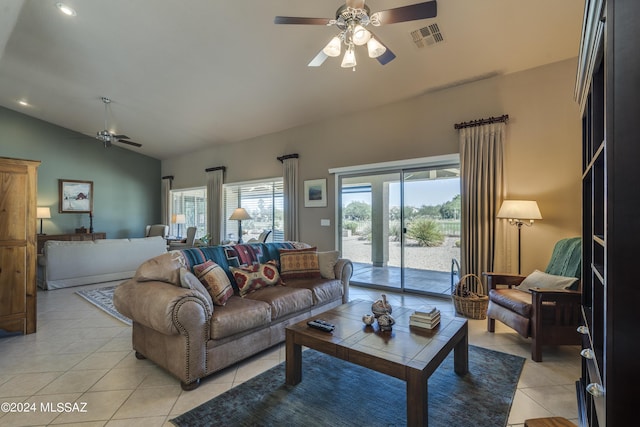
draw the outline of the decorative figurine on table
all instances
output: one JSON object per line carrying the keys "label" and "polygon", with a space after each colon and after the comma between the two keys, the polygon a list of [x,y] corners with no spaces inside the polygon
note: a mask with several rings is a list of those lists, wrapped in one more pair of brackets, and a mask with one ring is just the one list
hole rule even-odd
{"label": "decorative figurine on table", "polygon": [[362,320],[365,325],[369,326],[373,325],[373,324],[375,321],[376,320],[374,315],[370,314],[365,314],[364,316],[363,314]]}
{"label": "decorative figurine on table", "polygon": [[390,314],[383,314],[378,317],[378,323],[381,331],[390,331],[392,330],[392,326],[395,324],[395,320],[393,318]]}
{"label": "decorative figurine on table", "polygon": [[387,302],[386,295],[382,294],[380,299],[376,301],[372,304],[372,312],[376,318],[384,314],[391,314],[392,310],[391,305]]}

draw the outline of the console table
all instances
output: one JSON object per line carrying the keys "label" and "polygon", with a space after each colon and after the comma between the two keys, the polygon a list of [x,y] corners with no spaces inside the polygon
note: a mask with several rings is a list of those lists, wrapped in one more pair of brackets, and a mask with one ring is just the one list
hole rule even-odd
{"label": "console table", "polygon": [[93,233],[85,233],[63,234],[54,235],[42,234],[37,235],[37,250],[38,254],[41,254],[43,250],[45,242],[49,240],[64,241],[91,241],[99,239],[106,239],[106,232],[95,232]]}

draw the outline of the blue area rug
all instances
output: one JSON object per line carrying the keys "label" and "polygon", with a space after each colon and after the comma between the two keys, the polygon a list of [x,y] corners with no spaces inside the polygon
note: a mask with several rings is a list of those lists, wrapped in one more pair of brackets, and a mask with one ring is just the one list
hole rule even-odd
{"label": "blue area rug", "polygon": [[113,294],[116,286],[112,286],[103,288],[87,290],[80,290],[75,293],[88,301],[95,306],[126,324],[131,326],[132,322],[130,319],[124,316],[116,310],[113,304]]}
{"label": "blue area rug", "polygon": [[[224,426],[406,426],[406,384],[400,380],[308,349],[303,354],[303,380],[296,386],[285,386],[285,367],[283,363],[170,421],[175,425],[183,427]],[[453,370],[453,354],[449,355],[428,381],[429,427],[491,427],[506,426],[512,402],[525,359],[520,357],[469,345],[469,373],[459,377]]]}

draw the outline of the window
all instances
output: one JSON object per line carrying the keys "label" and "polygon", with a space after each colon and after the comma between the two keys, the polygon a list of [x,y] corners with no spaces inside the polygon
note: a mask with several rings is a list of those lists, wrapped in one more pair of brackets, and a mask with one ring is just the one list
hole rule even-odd
{"label": "window", "polygon": [[236,241],[238,236],[238,221],[228,219],[236,208],[241,207],[246,209],[252,219],[242,221],[242,240],[246,242],[252,238],[257,238],[264,230],[273,230],[268,239],[268,241],[284,241],[283,188],[283,181],[281,177],[268,180],[224,185],[224,206],[225,218],[223,234],[223,240]]}
{"label": "window", "polygon": [[171,190],[171,208],[172,218],[177,214],[184,214],[185,224],[180,224],[170,223],[170,235],[175,236],[185,236],[187,227],[197,227],[196,238],[203,236],[207,234],[207,210],[206,187],[200,187],[191,189]]}

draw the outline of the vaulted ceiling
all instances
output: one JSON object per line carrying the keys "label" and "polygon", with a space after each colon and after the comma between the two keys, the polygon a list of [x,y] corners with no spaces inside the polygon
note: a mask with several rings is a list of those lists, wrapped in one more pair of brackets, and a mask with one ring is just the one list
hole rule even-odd
{"label": "vaulted ceiling", "polygon": [[[201,0],[69,0],[64,2],[76,10],[76,17],[64,16],[56,6],[56,0],[2,0],[0,4],[0,105],[92,137],[104,127],[104,107],[100,97],[111,98],[108,114],[109,131],[125,134],[143,147],[122,146],[162,160],[214,144],[231,143],[393,102],[478,79],[516,72],[577,56],[579,46],[584,0],[438,0],[436,18],[379,26],[374,32],[398,57],[384,66],[366,56],[366,46],[358,48],[356,71],[339,67],[341,58],[328,58],[320,68],[306,66],[337,32],[336,28],[319,25],[274,25],[275,15],[332,18],[344,1],[229,0],[225,1]],[[413,41],[412,32],[436,23],[443,40],[421,48]],[[366,0],[372,12],[416,3],[420,1]],[[88,137],[86,143],[101,143]]]}

